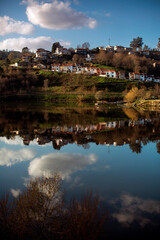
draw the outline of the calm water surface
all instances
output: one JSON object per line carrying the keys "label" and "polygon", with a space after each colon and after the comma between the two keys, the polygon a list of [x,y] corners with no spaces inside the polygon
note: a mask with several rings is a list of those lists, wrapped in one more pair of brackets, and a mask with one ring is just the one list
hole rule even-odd
{"label": "calm water surface", "polygon": [[68,197],[75,195],[78,197],[84,194],[87,190],[91,190],[99,195],[103,203],[107,206],[110,217],[106,226],[106,230],[110,239],[118,237],[124,239],[133,236],[144,236],[152,237],[157,231],[159,234],[160,212],[160,112],[157,111],[147,112],[126,108],[104,107],[61,107],[55,106],[48,108],[40,108],[18,104],[14,107],[3,103],[0,108],[0,195],[2,196],[7,192],[16,197],[25,187],[30,178],[52,173],[59,172],[64,180],[64,185]]}

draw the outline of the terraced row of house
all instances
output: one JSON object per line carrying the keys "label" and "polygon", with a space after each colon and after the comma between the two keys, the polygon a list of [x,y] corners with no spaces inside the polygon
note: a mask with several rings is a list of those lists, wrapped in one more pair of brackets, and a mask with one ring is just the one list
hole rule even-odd
{"label": "terraced row of house", "polygon": [[67,72],[81,74],[90,74],[105,77],[116,78],[125,79],[125,71],[117,71],[113,69],[111,70],[106,69],[102,68],[90,67],[78,65],[70,64],[66,64],[60,65],[62,64],[53,64],[51,65],[51,69],[52,71],[61,72]]}
{"label": "terraced row of house", "polygon": [[148,76],[147,74],[143,73],[131,72],[129,73],[129,77],[125,75],[125,71],[116,71],[115,69],[111,69],[99,68],[91,66],[91,67],[84,66],[71,64],[52,64],[51,66],[51,70],[57,72],[61,72],[68,73],[66,72],[81,74],[89,74],[104,77],[113,78],[124,79],[129,78],[130,80],[149,81],[160,82],[160,78],[155,78],[154,75],[152,75]]}

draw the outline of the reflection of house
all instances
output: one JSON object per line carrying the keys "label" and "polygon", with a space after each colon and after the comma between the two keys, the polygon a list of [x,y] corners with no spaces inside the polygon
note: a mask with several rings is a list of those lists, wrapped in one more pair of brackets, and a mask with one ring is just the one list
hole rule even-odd
{"label": "reflection of house", "polygon": [[106,124],[108,128],[115,128],[117,124],[115,121],[113,122],[109,122]]}

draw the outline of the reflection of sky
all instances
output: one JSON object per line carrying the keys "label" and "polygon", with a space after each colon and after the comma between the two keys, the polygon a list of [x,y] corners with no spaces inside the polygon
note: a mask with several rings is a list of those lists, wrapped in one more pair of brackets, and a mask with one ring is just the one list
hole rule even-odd
{"label": "reflection of sky", "polygon": [[[156,147],[156,143],[150,143],[143,147],[140,154],[133,153],[129,148],[129,145],[115,146],[98,145],[90,143],[90,149],[85,149],[81,146],[74,144],[64,146],[60,151],[55,150],[51,145],[42,146],[34,144],[29,146],[23,146],[20,142],[15,145],[2,140],[0,143],[0,191],[12,190],[12,194],[16,196],[24,184],[24,178],[34,177],[39,176],[45,173],[49,174],[53,172],[60,172],[65,182],[65,186],[67,190],[68,194],[79,194],[87,189],[91,189],[99,194],[103,200],[117,204],[119,200],[122,208],[118,210],[115,208],[116,212],[112,214],[120,223],[131,223],[135,219],[143,225],[149,220],[145,219],[143,220],[140,211],[146,211],[145,206],[150,206],[155,203],[159,203],[160,199],[160,192],[159,188],[160,184],[160,156],[157,152]],[[139,211],[138,215],[133,215],[134,209]],[[130,207],[131,211],[126,210]]]}
{"label": "reflection of sky", "polygon": [[154,218],[152,218],[152,215],[158,217],[160,214],[160,201],[153,200],[140,198],[138,197],[132,196],[129,194],[124,194],[119,197],[120,198],[114,199],[111,202],[113,206],[117,207],[116,211],[112,214],[112,217],[116,219],[118,222],[127,227],[129,227],[134,221],[138,222],[141,227],[145,227],[148,224],[156,224],[156,222]]}

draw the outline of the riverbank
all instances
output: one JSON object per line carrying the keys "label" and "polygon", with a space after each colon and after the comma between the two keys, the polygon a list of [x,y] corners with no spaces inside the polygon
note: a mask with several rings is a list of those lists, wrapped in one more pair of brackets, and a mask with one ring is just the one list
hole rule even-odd
{"label": "riverbank", "polygon": [[97,101],[116,102],[122,101],[127,91],[133,87],[139,87],[137,88],[145,87],[146,89],[154,87],[155,83],[148,83],[136,81],[132,81],[127,79],[121,79],[102,77],[86,74],[62,73],[45,70],[31,70],[23,69],[17,70],[11,69],[7,72],[0,74],[0,93],[2,101],[7,101],[10,99],[14,100],[14,101],[18,99],[23,101],[25,99],[36,99],[36,101],[49,102],[66,102],[80,103],[78,102],[96,103]]}

